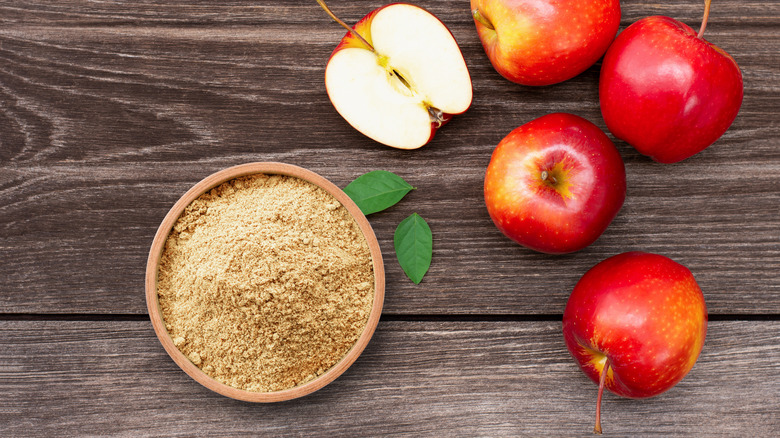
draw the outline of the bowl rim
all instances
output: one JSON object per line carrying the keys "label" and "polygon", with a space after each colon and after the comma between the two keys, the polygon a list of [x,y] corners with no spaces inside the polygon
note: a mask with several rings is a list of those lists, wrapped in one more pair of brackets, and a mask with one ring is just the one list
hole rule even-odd
{"label": "bowl rim", "polygon": [[[147,261],[145,279],[145,293],[148,312],[155,332],[164,349],[179,367],[194,380],[209,389],[222,395],[239,400],[262,403],[284,401],[304,396],[320,389],[334,380],[347,370],[364,350],[375,330],[381,315],[385,291],[385,274],[381,250],[371,225],[355,203],[337,186],[313,171],[294,165],[277,162],[254,162],[234,166],[216,172],[199,181],[177,201],[165,216],[154,237]],[[229,386],[212,378],[195,365],[175,346],[171,337],[165,326],[159,304],[157,289],[157,279],[158,267],[167,238],[175,223],[188,205],[202,194],[223,183],[236,178],[254,174],[275,174],[296,177],[309,182],[323,189],[336,198],[347,210],[357,223],[367,242],[371,255],[374,273],[374,299],[367,323],[359,338],[342,359],[320,376],[301,385],[275,392],[252,392]]]}

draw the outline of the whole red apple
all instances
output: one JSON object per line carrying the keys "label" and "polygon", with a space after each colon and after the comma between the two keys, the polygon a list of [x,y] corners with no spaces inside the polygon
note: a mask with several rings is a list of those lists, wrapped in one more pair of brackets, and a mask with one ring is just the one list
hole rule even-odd
{"label": "whole red apple", "polygon": [[642,398],[655,396],[673,387],[690,371],[700,354],[706,335],[708,315],[702,292],[690,271],[685,267],[664,256],[641,252],[627,252],[606,259],[589,270],[577,283],[567,303],[563,317],[563,334],[568,349],[584,373],[599,386],[596,426],[594,432],[601,433],[600,408],[602,394],[605,387],[617,395],[633,398]]}
{"label": "whole red apple", "polygon": [[625,169],[621,156],[611,141],[597,126],[578,116],[562,113],[554,113],[536,119],[514,130],[503,139],[494,150],[485,175],[484,193],[487,209],[496,226],[508,237],[533,250],[554,254],[568,253],[582,249],[594,242],[614,219],[624,202],[626,191]]}
{"label": "whole red apple", "polygon": [[725,133],[736,117],[743,99],[743,85],[741,72],[734,59],[725,51],[702,38],[709,9],[708,0],[704,20],[698,34],[685,24],[668,17],[654,16],[637,21],[622,32],[608,50],[602,64],[599,87],[601,110],[608,129],[617,137],[629,143],[641,153],[661,163],[674,163],[689,157],[707,148]]}
{"label": "whole red apple", "polygon": [[554,84],[571,78],[581,73],[596,62],[606,51],[618,31],[621,14],[619,0],[560,0],[550,1],[528,0],[471,0],[471,7],[478,34],[489,59],[496,70],[507,79],[520,84],[537,86]]}

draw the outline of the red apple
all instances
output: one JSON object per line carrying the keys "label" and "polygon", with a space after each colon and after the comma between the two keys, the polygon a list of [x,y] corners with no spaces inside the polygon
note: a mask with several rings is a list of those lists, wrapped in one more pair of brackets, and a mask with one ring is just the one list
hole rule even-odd
{"label": "red apple", "polygon": [[571,78],[581,73],[596,62],[606,51],[618,31],[621,14],[619,0],[562,0],[550,1],[528,0],[471,0],[471,7],[478,34],[489,59],[496,70],[507,79],[520,84],[537,86],[554,84]]}
{"label": "red apple", "polygon": [[702,38],[711,1],[707,0],[704,21],[698,34],[685,24],[668,17],[654,16],[637,21],[622,32],[606,53],[601,69],[599,89],[602,114],[608,128],[615,136],[629,143],[641,153],[661,163],[678,162],[707,148],[725,133],[736,117],[743,99],[743,84],[740,70],[733,58],[723,50]]}
{"label": "red apple", "polygon": [[329,98],[340,115],[357,130],[376,141],[399,149],[416,149],[428,143],[439,128],[455,114],[460,114],[468,109],[472,100],[472,84],[466,64],[456,41],[446,26],[430,12],[410,4],[394,3],[372,11],[351,28],[333,15],[322,0],[317,2],[338,22],[349,30],[332,53],[325,70],[325,84]]}
{"label": "red apple", "polygon": [[487,209],[496,226],[508,237],[533,250],[555,254],[577,251],[591,244],[601,235],[617,214],[625,200],[626,184],[624,164],[615,146],[597,126],[578,116],[562,113],[554,113],[536,119],[514,130],[502,140],[494,150],[485,175],[484,193]]}
{"label": "red apple", "polygon": [[700,354],[706,335],[708,316],[702,292],[690,271],[685,267],[664,256],[641,252],[627,252],[606,259],[589,270],[577,283],[567,303],[563,317],[563,334],[568,349],[584,373],[599,386],[597,416],[595,432],[600,433],[600,406],[604,387],[620,396],[634,398],[653,397],[673,387],[690,371]]}

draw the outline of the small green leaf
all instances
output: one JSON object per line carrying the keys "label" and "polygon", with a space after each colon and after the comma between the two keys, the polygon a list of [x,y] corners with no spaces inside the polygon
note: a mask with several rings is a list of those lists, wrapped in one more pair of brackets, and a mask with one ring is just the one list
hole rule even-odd
{"label": "small green leaf", "polygon": [[432,256],[432,233],[430,228],[426,221],[416,213],[414,213],[402,221],[396,229],[394,236],[394,245],[398,261],[405,273],[414,283],[419,284],[430,267]]}
{"label": "small green leaf", "polygon": [[402,199],[407,193],[415,188],[400,177],[392,172],[380,170],[375,170],[367,173],[360,176],[344,188],[344,192],[353,200],[364,214],[367,215],[384,210],[394,205]]}

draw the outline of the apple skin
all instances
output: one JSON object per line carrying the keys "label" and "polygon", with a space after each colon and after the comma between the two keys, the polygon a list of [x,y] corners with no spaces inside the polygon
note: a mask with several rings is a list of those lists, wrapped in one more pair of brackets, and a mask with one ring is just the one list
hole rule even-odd
{"label": "apple skin", "polygon": [[601,112],[608,128],[616,137],[629,143],[641,153],[660,163],[674,163],[685,159],[707,148],[725,133],[736,117],[743,99],[743,84],[741,72],[734,59],[720,48],[699,37],[690,27],[669,17],[655,16],[639,20],[624,30],[608,50],[602,64],[599,86]]}
{"label": "apple skin", "polygon": [[699,356],[706,336],[708,316],[703,295],[691,272],[685,267],[664,256],[641,252],[627,252],[606,259],[589,270],[577,283],[567,303],[563,317],[563,333],[567,348],[584,373],[597,384],[607,358],[610,365],[604,386],[617,395],[632,398],[643,398],[655,396],[673,387],[690,371]]}
{"label": "apple skin", "polygon": [[552,113],[534,120],[515,129],[502,140],[494,150],[485,175],[484,188],[485,202],[490,216],[499,230],[511,239],[533,250],[553,254],[569,253],[584,248],[594,242],[604,231],[618,213],[625,199],[626,179],[623,160],[612,142],[597,126],[579,116],[563,113]]}
{"label": "apple skin", "polygon": [[[378,12],[387,7],[399,4],[398,2],[394,2],[380,7],[370,12],[356,23],[352,28],[365,39],[369,44],[373,44],[370,30],[372,21]],[[348,30],[344,36],[331,54],[329,60],[338,52],[346,48],[365,48],[365,45]],[[425,144],[431,141],[436,134],[437,130],[449,122],[454,115],[462,114],[466,110],[456,113],[441,113],[439,122],[431,122],[431,132],[429,137]],[[418,6],[407,3],[400,3],[405,4],[420,8]],[[449,29],[442,21],[442,25],[449,31]],[[356,130],[361,131],[358,127],[353,126]]]}
{"label": "apple skin", "polygon": [[491,29],[474,17],[477,31],[486,53],[494,68],[504,77],[513,82],[525,85],[539,86],[555,84],[577,76],[596,62],[605,52],[614,39],[619,27],[621,12],[619,0],[561,0],[551,1],[529,0],[471,0],[472,13],[476,10],[495,30]]}

